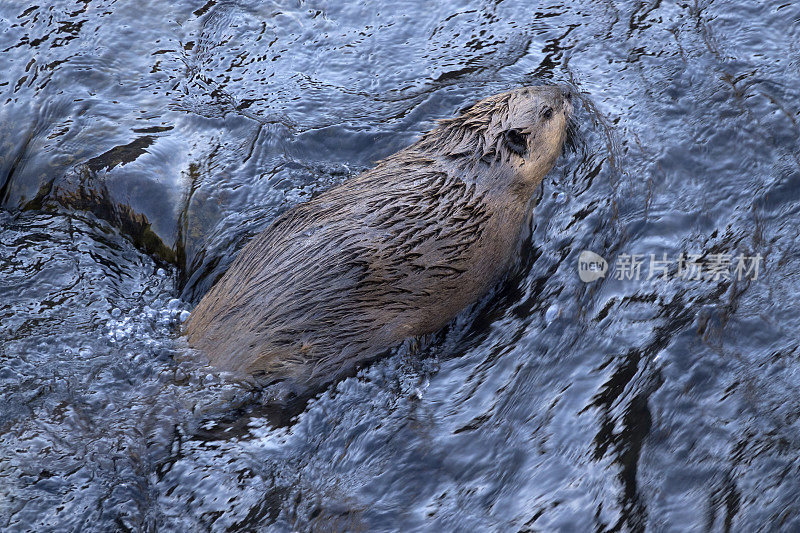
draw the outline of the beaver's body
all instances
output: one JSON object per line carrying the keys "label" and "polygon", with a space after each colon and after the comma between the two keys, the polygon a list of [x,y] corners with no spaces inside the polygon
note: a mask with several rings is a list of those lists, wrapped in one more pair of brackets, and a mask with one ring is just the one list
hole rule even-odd
{"label": "beaver's body", "polygon": [[459,311],[485,294],[505,273],[518,239],[532,194],[559,154],[570,106],[559,89],[552,87],[522,89],[481,101],[461,117],[444,121],[414,145],[382,161],[374,168],[285,213],[244,248],[231,267],[194,310],[185,331],[192,346],[205,352],[215,367],[265,377],[269,381],[285,380],[295,388],[313,389],[351,372],[358,364],[370,360],[409,337],[432,333],[449,322]]}

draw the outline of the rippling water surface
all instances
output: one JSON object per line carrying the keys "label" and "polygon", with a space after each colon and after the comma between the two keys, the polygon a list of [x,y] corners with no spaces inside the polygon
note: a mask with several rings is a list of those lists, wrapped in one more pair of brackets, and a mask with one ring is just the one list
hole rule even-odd
{"label": "rippling water surface", "polygon": [[[0,7],[0,529],[46,531],[642,531],[800,530],[800,145],[800,7],[793,2],[657,1],[235,1],[121,2],[97,0],[34,2],[10,0]],[[570,83],[580,92],[573,144],[544,182],[518,269],[483,306],[466,312],[418,354],[399,352],[320,394],[291,424],[272,425],[249,389],[199,365],[177,334],[181,320],[251,237],[282,211],[405,146],[434,123],[482,97],[516,86],[543,82]],[[629,254],[675,258],[682,254],[763,256],[758,278],[718,277],[654,279],[617,279],[615,265]],[[580,251],[594,250],[612,265],[607,277],[585,284],[576,275]]]}

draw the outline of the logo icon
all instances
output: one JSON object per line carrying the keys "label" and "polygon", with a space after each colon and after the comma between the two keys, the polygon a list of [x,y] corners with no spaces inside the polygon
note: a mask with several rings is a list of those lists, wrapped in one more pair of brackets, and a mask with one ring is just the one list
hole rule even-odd
{"label": "logo icon", "polygon": [[579,277],[582,281],[587,283],[592,282],[600,278],[604,278],[608,269],[608,265],[604,258],[591,251],[585,250],[580,253],[578,260],[578,273]]}

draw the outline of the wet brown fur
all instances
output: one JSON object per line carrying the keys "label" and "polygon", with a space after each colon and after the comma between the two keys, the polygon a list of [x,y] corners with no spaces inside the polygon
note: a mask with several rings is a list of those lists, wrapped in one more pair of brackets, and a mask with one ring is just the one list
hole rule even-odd
{"label": "wet brown fur", "polygon": [[[564,139],[567,118],[572,109],[562,90],[555,87],[526,87],[481,100],[460,116],[445,120],[411,146],[377,163],[372,169],[284,213],[242,250],[231,267],[194,310],[185,329],[190,345],[204,352],[218,368],[264,378],[265,382],[284,381],[302,391],[312,390],[351,373],[354,369],[410,337],[432,333],[447,324],[459,311],[480,298],[501,278],[509,265],[534,191],[557,158]],[[526,136],[526,153],[519,155],[508,148],[508,130],[513,128]],[[553,111],[551,119],[543,119],[542,110],[549,106]]]}

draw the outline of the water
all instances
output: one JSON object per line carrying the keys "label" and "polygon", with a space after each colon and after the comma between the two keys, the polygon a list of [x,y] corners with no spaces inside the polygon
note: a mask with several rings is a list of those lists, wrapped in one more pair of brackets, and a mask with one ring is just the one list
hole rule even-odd
{"label": "water", "polygon": [[[247,531],[615,531],[787,531],[800,529],[800,318],[795,295],[800,283],[800,93],[800,7],[789,2],[483,1],[406,2],[244,1],[173,2],[53,1],[46,4],[10,0],[0,4],[0,445],[0,529],[18,531]],[[176,334],[182,317],[223,271],[244,243],[279,213],[407,145],[440,118],[505,88],[540,82],[572,83],[580,93],[573,146],[545,180],[521,263],[504,287],[441,333],[417,356],[402,350],[321,394],[290,425],[275,426],[258,406],[257,392],[203,367]],[[588,285],[577,277],[577,257],[584,248],[600,254],[613,266],[627,254],[740,254],[764,257],[758,279],[618,279],[613,273]]]}

